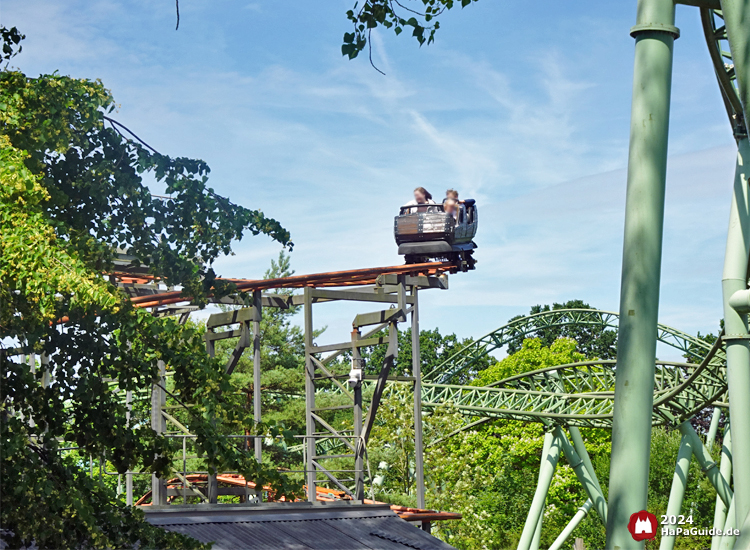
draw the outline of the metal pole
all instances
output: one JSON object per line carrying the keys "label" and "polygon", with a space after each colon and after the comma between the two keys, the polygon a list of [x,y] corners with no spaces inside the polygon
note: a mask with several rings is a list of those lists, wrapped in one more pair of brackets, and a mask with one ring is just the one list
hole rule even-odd
{"label": "metal pole", "polygon": [[553,543],[549,548],[549,550],[559,550],[582,520],[588,513],[593,505],[592,500],[588,499],[582,506],[581,506],[573,517]]}
{"label": "metal pole", "polygon": [[[418,287],[414,285],[411,292],[413,299],[411,319],[412,375],[414,379],[413,407],[414,413],[415,443],[415,464],[417,507],[423,510],[426,506],[424,476],[423,431],[421,400],[422,385],[421,376],[421,357],[418,300]],[[421,527],[429,529],[429,523],[423,523]]]}
{"label": "metal pole", "polygon": [[679,429],[682,435],[688,437],[693,450],[693,454],[696,458],[702,469],[711,482],[724,503],[729,504],[733,497],[733,493],[728,481],[722,474],[706,448],[695,431],[690,424],[688,420],[680,425]]}
{"label": "metal pole", "polygon": [[721,418],[722,412],[719,407],[714,407],[712,417],[706,437],[706,446],[710,449],[714,444]]}
{"label": "metal pole", "polygon": [[[736,513],[736,499],[733,497],[729,506],[726,521],[723,527],[723,532],[726,533],[730,530],[734,529],[736,525],[735,523]],[[732,533],[728,535],[722,535],[719,547],[720,550],[733,550],[735,542],[735,537]],[[744,549],[737,549],[740,550],[746,550]]]}
{"label": "metal pole", "polygon": [[542,526],[543,526],[544,513],[546,506],[546,498],[545,502],[540,513],[536,526],[529,550],[539,550],[541,535]]}
{"label": "metal pole", "polygon": [[630,514],[646,508],[650,448],[662,242],[673,48],[674,39],[680,32],[674,25],[675,6],[672,0],[638,0],[636,26],[630,30],[635,39],[634,75],[620,304],[620,320],[617,351],[618,361],[615,390],[607,533],[607,548],[643,548],[644,542],[635,543],[627,529]]}
{"label": "metal pole", "polygon": [[[210,467],[208,468],[207,487],[207,495],[209,503],[214,504],[218,502],[218,482],[215,468]],[[215,341],[210,339],[206,338],[206,346],[209,357],[214,358],[215,356]],[[215,418],[210,420],[215,424]],[[207,332],[206,336],[208,336]]]}
{"label": "metal pole", "polygon": [[[262,318],[262,296],[260,290],[253,291],[253,393],[254,419],[256,426],[260,423],[262,418],[261,412],[261,342],[260,325]],[[256,436],[254,439],[254,448],[256,461],[262,463],[262,439],[258,436],[256,428]],[[258,501],[262,502],[263,489],[262,485],[256,484],[256,493]]]}
{"label": "metal pole", "polygon": [[[362,388],[361,381],[358,381],[353,388],[354,399],[353,408],[353,418],[355,442],[355,500],[364,500],[364,442],[362,438],[363,419],[362,412],[363,401],[362,398]],[[360,351],[358,345],[352,345],[352,355],[357,367],[362,368]],[[352,342],[355,343],[361,336],[359,329],[353,329],[351,336]]]}
{"label": "metal pole", "polygon": [[[727,241],[727,261],[724,274],[725,322],[726,334],[730,333],[730,315],[732,327],[738,329],[745,339],[731,342],[732,354],[730,359],[730,343],[727,344],[727,377],[729,386],[730,420],[732,431],[732,452],[734,463],[734,485],[736,500],[736,512],[735,525],[742,527],[746,517],[750,516],[750,351],[747,344],[747,315],[731,314],[726,306],[733,287],[747,289],[747,273],[748,257],[748,233],[750,229],[748,206],[748,182],[750,158],[750,147],[747,136],[738,140],[738,156],[730,230],[735,235],[736,245],[730,250],[730,235]],[[725,23],[740,100],[746,122],[750,113],[750,9],[750,0],[721,0],[722,15]],[[737,222],[738,227],[732,228],[733,222]]]}
{"label": "metal pole", "polygon": [[308,501],[315,502],[317,497],[316,486],[316,470],[313,462],[316,454],[316,446],[314,437],[315,429],[315,423],[312,413],[315,406],[315,387],[314,376],[315,368],[312,358],[311,350],[313,342],[312,296],[310,287],[305,287],[303,292],[304,302],[304,331],[305,353],[305,384],[306,406],[306,447],[307,461],[305,466],[306,470],[307,493]]}
{"label": "metal pole", "polygon": [[[674,476],[667,507],[666,514],[676,516],[680,514],[688,481],[689,467],[693,452],[689,436],[685,435],[682,438],[677,457]],[[671,550],[674,548],[676,536],[662,535],[660,546],[660,550]]]}
{"label": "metal pole", "polygon": [[744,520],[744,522],[739,526],[740,534],[737,538],[735,542],[735,550],[747,550],[750,546],[750,513]]}
{"label": "metal pole", "polygon": [[537,486],[527,518],[518,546],[518,550],[529,550],[538,522],[540,513],[543,513],[544,505],[560,454],[560,441],[551,432],[547,432],[544,438],[544,442]]}
{"label": "metal pole", "polygon": [[[126,491],[126,505],[131,506],[133,505],[133,474],[131,470],[128,470],[125,475]],[[126,392],[126,421],[129,428],[132,408],[132,391],[128,390]]]}
{"label": "metal pole", "polygon": [[599,493],[604,494],[602,490],[591,461],[584,442],[578,427],[574,426],[568,426],[568,428],[574,448],[587,469]]}
{"label": "metal pole", "polygon": [[[721,451],[720,472],[726,480],[730,480],[732,472],[731,435],[730,426],[726,426],[724,434],[723,443]],[[722,529],[726,523],[728,508],[717,494],[716,499],[713,527],[717,529]],[[712,536],[711,550],[719,550],[721,540],[721,536]]]}
{"label": "metal pole", "polygon": [[735,309],[730,303],[732,296],[747,290],[747,271],[750,248],[750,202],[748,194],[748,184],[750,156],[750,146],[746,137],[738,141],[738,153],[722,283],[724,310],[728,391],[730,407],[730,420],[732,431],[732,452],[735,464],[734,471],[734,484],[736,495],[736,516],[743,519],[750,510],[750,347],[748,339],[747,311]]}
{"label": "metal pole", "polygon": [[557,426],[554,431],[556,438],[560,441],[562,450],[570,466],[573,470],[577,478],[583,487],[587,495],[592,501],[603,524],[607,525],[607,505],[598,483],[583,461],[573,447],[561,427]]}
{"label": "metal pole", "polygon": [[[166,403],[166,395],[161,386],[165,386],[165,373],[166,367],[164,361],[158,360],[158,367],[159,373],[158,384],[152,384],[152,396],[151,421],[152,429],[158,434],[163,434],[166,430],[166,420],[162,413],[163,408]],[[159,478],[154,474],[152,474],[152,505],[167,505],[166,485],[165,480]]]}

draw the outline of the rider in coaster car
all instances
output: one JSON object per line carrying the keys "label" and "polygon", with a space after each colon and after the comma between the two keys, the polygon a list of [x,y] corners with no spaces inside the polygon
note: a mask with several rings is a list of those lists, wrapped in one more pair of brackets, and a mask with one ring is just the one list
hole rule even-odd
{"label": "rider in coaster car", "polygon": [[415,206],[420,205],[416,208],[410,208],[407,212],[411,214],[419,212],[433,212],[437,209],[425,205],[435,205],[436,203],[432,200],[432,196],[425,188],[420,186],[414,189],[414,199],[408,202],[405,206]]}

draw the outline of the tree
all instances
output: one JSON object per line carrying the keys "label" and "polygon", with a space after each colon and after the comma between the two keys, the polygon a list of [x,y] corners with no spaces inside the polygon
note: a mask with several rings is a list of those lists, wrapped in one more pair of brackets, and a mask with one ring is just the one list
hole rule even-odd
{"label": "tree", "polygon": [[352,9],[346,12],[347,17],[353,26],[353,32],[344,34],[342,49],[342,55],[353,59],[368,46],[372,30],[379,26],[393,30],[396,35],[400,35],[406,28],[411,28],[413,36],[421,46],[425,43],[430,44],[434,41],[435,32],[441,27],[436,17],[460,3],[462,8],[478,0],[421,0],[423,5],[423,12],[405,6],[398,1],[394,2],[390,0],[365,0],[362,4],[356,3]]}
{"label": "tree", "polygon": [[[600,327],[591,327],[576,325],[543,328],[531,335],[520,335],[507,344],[508,354],[512,354],[521,349],[524,339],[531,336],[539,338],[544,346],[551,346],[555,340],[562,337],[571,338],[577,343],[577,350],[589,359],[615,359],[616,352],[617,331]],[[590,305],[580,300],[570,300],[564,303],[554,303],[551,307],[547,305],[543,306],[537,305],[531,308],[529,315],[533,315],[545,312],[568,309],[591,309]],[[519,315],[510,319],[509,322],[524,317]]]}
{"label": "tree", "polygon": [[[210,294],[221,296],[231,292],[234,286],[218,281],[211,265],[218,256],[231,253],[231,244],[246,232],[267,235],[284,245],[292,246],[288,232],[276,221],[218,195],[207,185],[209,168],[203,161],[162,155],[137,139],[129,130],[109,116],[116,104],[101,82],[52,74],[32,79],[6,65],[0,74],[0,342],[0,385],[0,521],[2,541],[10,547],[69,548],[118,548],[123,547],[198,548],[196,541],[149,526],[139,511],[124,506],[107,486],[89,477],[66,447],[75,446],[83,456],[105,457],[120,474],[133,469],[169,476],[173,443],[136,419],[127,420],[120,392],[143,388],[158,380],[158,362],[162,360],[173,374],[171,391],[177,401],[191,403],[189,425],[206,468],[237,471],[288,496],[300,487],[269,466],[257,464],[249,453],[221,435],[212,418],[256,428],[251,417],[227,405],[231,384],[219,361],[208,358],[199,331],[168,317],[156,317],[132,306],[127,296],[108,279],[117,249],[125,250],[157,280],[176,287],[202,305]],[[2,29],[4,61],[15,55],[21,36],[16,29]],[[167,200],[153,195],[143,178],[149,174],[163,187]]]}
{"label": "tree", "polygon": [[[292,318],[300,312],[301,306],[291,306],[286,309],[270,307],[264,308],[260,325],[262,411],[264,422],[284,427],[291,435],[305,433],[304,368],[305,361],[304,334],[300,327],[292,323]],[[241,356],[231,377],[231,382],[238,398],[235,405],[244,409],[251,415],[253,410],[253,361],[251,352]],[[294,272],[289,254],[282,250],[277,259],[271,261],[271,267],[264,273],[264,279],[274,279],[292,276]],[[290,461],[300,460],[302,456],[293,456],[286,454],[285,445],[264,445],[266,456],[271,463],[292,465]],[[226,363],[234,347],[234,341],[226,340],[217,344],[216,353]],[[269,294],[288,298],[294,294],[294,289],[278,289]],[[313,331],[313,338],[324,332],[324,328]],[[222,306],[224,310],[232,309],[238,306]]]}
{"label": "tree", "polygon": [[[423,373],[429,371],[463,348],[471,344],[474,340],[470,338],[461,339],[454,334],[442,335],[438,328],[433,329],[420,330],[420,356]],[[392,369],[392,374],[412,375],[412,336],[411,327],[398,333],[398,354]],[[387,350],[385,345],[371,348],[364,348],[360,354],[365,361],[365,371],[369,374],[378,374],[383,364]],[[473,370],[472,374],[486,368],[495,360],[491,357],[485,356],[476,361],[472,366]],[[377,334],[377,336],[388,336],[384,331]]]}

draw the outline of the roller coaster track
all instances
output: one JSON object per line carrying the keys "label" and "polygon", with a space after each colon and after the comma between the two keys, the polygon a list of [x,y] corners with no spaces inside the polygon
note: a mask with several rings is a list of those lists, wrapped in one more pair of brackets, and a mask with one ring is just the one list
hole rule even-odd
{"label": "roller coaster track", "polygon": [[[589,309],[559,309],[540,313],[516,319],[476,340],[471,344],[459,350],[428,372],[423,375],[424,381],[440,384],[448,384],[453,381],[461,374],[469,372],[472,366],[481,358],[520,338],[532,337],[547,329],[569,326],[587,327],[602,329],[617,329],[619,318],[618,313]],[[668,326],[659,324],[657,336],[658,341],[678,350],[683,354],[699,362],[712,347],[706,342]],[[717,358],[724,360],[724,351],[717,350]]]}
{"label": "roller coaster track", "polygon": [[[519,420],[529,422],[558,422],[580,427],[611,428],[616,368],[616,360],[595,360],[556,366],[528,372],[496,382],[486,387],[442,383],[428,380],[445,379],[467,371],[478,359],[520,337],[532,337],[545,329],[568,326],[617,329],[619,317],[617,313],[588,309],[568,309],[549,311],[517,319],[490,333],[455,353],[426,376],[422,386],[422,406],[426,412],[450,403],[464,418],[466,423],[450,435],[493,419]],[[657,335],[658,341],[678,351],[696,362],[658,361],[655,366],[653,425],[674,425],[682,422],[709,405],[724,405],[726,386],[725,370],[726,362],[721,337],[713,345],[660,323]],[[336,440],[320,442],[329,451],[339,445]]]}
{"label": "roller coaster track", "polygon": [[715,71],[722,97],[736,138],[747,136],[747,128],[737,87],[737,82],[734,65],[728,42],[727,31],[725,27],[721,10],[715,10],[707,8],[701,8],[701,20],[705,38]]}
{"label": "roller coaster track", "polygon": [[[460,269],[458,262],[433,262],[382,267],[302,275],[273,279],[252,280],[248,279],[232,279],[218,278],[219,281],[234,283],[237,291],[246,292],[285,288],[326,287],[336,287],[373,284],[377,282],[379,277],[386,275],[438,275],[442,273],[454,273]],[[131,296],[131,302],[135,307],[144,308],[158,307],[190,301],[190,297],[185,295],[180,291],[156,291],[155,281],[146,274],[120,271],[113,274],[123,283],[125,289],[133,288],[140,283],[147,283],[140,286],[148,293]]]}

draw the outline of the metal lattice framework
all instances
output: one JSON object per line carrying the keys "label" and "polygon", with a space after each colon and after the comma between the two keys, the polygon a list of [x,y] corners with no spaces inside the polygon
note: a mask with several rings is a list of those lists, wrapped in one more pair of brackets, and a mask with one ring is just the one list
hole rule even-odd
{"label": "metal lattice framework", "polygon": [[725,25],[723,13],[719,10],[701,8],[701,20],[708,48],[714,67],[719,86],[735,137],[738,138],[747,136],[747,128],[744,118],[742,104],[739,97],[734,63],[728,42],[727,30]]}
{"label": "metal lattice framework", "polygon": [[[531,337],[545,330],[569,326],[586,327],[602,329],[617,329],[619,318],[617,313],[592,309],[559,309],[535,314],[516,319],[481,337],[468,346],[461,349],[424,375],[425,381],[441,384],[446,384],[456,379],[458,375],[468,372],[477,360],[495,351],[520,338]],[[711,344],[668,326],[660,324],[658,327],[657,340],[677,350],[689,358],[701,361],[710,350]],[[715,358],[725,360],[723,350],[717,350]]]}

